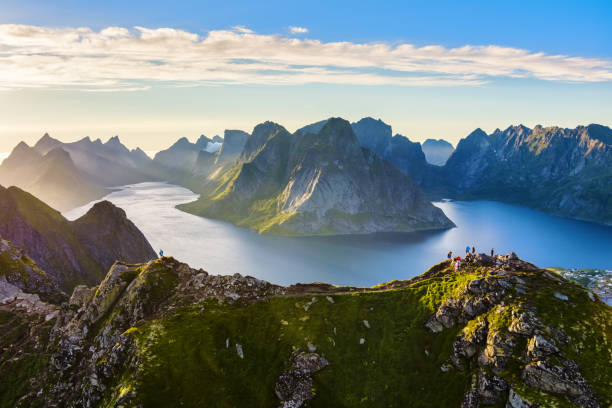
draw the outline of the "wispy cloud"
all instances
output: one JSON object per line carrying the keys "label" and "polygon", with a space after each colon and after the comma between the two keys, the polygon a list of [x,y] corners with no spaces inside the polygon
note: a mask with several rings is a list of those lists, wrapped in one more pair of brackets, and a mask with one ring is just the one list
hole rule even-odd
{"label": "wispy cloud", "polygon": [[309,30],[307,28],[296,26],[290,26],[289,29],[290,33],[295,34],[304,34],[308,33]]}
{"label": "wispy cloud", "polygon": [[491,45],[450,48],[435,45],[419,47],[409,44],[329,42],[276,35],[259,34],[245,27],[211,31],[204,35],[171,28],[139,28],[109,27],[97,32],[87,28],[55,28],[6,24],[0,26],[0,89],[32,87],[66,87],[91,91],[135,91],[157,84],[168,86],[189,86],[203,84],[296,84],[319,83],[415,86],[461,86],[480,85],[497,78],[529,78],[548,81],[595,82],[612,81],[612,60],[548,54],[521,49]]}

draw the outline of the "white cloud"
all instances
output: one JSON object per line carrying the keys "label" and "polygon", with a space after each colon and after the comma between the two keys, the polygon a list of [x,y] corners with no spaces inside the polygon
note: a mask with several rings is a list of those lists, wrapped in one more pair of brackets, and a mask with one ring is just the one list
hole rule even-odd
{"label": "white cloud", "polygon": [[70,88],[91,91],[128,91],[141,90],[156,84],[167,86],[196,86],[202,84],[297,84],[318,83],[413,86],[457,86],[480,85],[497,78],[527,78],[550,81],[591,82],[612,82],[612,60],[548,54],[521,49],[491,45],[450,48],[435,45],[420,47],[409,44],[331,42],[257,33],[244,27],[211,31],[203,35],[172,28],[151,29],[137,26],[132,30],[120,27],[109,27],[97,32],[87,28],[54,28],[6,24],[0,26],[0,90],[30,87]]}
{"label": "white cloud", "polygon": [[295,26],[290,26],[289,29],[290,33],[295,34],[304,34],[308,33],[309,30],[307,28]]}

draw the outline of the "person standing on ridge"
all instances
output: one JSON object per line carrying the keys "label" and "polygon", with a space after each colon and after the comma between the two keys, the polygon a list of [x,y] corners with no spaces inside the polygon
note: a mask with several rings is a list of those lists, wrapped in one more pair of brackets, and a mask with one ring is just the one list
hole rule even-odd
{"label": "person standing on ridge", "polygon": [[468,255],[470,251],[470,246],[468,246],[470,245],[466,246],[465,253],[466,251],[466,255]]}
{"label": "person standing on ridge", "polygon": [[160,250],[159,254],[160,258],[163,258],[164,256],[164,254],[163,250]]}
{"label": "person standing on ridge", "polygon": [[495,249],[491,248],[491,257],[495,256],[494,255],[494,250]]}
{"label": "person standing on ridge", "polygon": [[475,248],[476,247],[472,246],[472,255],[475,255]]}
{"label": "person standing on ridge", "polygon": [[452,256],[452,251],[449,251],[447,255],[447,259],[450,260],[451,260]]}

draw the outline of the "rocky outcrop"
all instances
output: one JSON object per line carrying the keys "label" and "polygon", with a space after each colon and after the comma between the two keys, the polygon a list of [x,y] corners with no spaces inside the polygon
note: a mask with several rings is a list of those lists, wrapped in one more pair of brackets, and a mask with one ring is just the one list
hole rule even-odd
{"label": "rocky outcrop", "polygon": [[[574,361],[567,359],[555,343],[568,344],[568,338],[560,329],[546,326],[537,316],[535,309],[521,303],[510,305],[507,296],[513,294],[528,296],[530,289],[526,280],[516,275],[517,271],[536,271],[549,279],[558,280],[545,271],[540,271],[534,266],[519,259],[515,253],[493,258],[482,255],[469,257],[468,261],[477,266],[484,264],[492,265],[493,269],[488,277],[470,280],[457,297],[447,298],[438,308],[436,313],[424,324],[431,332],[438,333],[461,324],[467,324],[453,343],[450,360],[455,368],[462,371],[476,366],[481,368],[464,397],[462,407],[476,407],[496,404],[501,401],[509,387],[507,381],[498,377],[508,369],[510,362],[523,366],[521,378],[526,385],[542,392],[561,395],[581,407],[600,407],[591,387],[581,374],[580,369]],[[507,400],[507,407],[525,407],[536,406],[522,400],[512,389]],[[490,376],[486,375],[484,369],[488,369],[496,375]],[[546,337],[544,333],[552,334],[555,339]],[[519,344],[525,344],[524,349],[520,351]],[[445,371],[449,370],[451,366],[447,364]]]}
{"label": "rocky outcrop", "polygon": [[297,350],[292,354],[291,368],[280,376],[276,384],[275,391],[278,398],[280,399],[282,408],[299,408],[308,400],[314,398],[312,375],[329,365],[328,361],[320,356],[315,351],[305,352]]}

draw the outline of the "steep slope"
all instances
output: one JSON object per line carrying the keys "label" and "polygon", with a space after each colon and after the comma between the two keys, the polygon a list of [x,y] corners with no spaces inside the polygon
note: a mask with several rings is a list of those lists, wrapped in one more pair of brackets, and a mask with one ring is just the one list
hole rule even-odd
{"label": "steep slope", "polygon": [[261,407],[411,406],[428,407],[478,407],[482,406],[533,407],[607,407],[612,403],[610,359],[612,310],[586,289],[509,255],[492,258],[479,254],[456,273],[447,260],[410,281],[396,281],[370,288],[336,287],[322,283],[281,287],[248,276],[212,276],[167,257],[144,265],[115,264],[98,288],[78,287],[58,317],[45,354],[31,383],[26,381],[21,392],[31,398],[25,406],[104,407],[108,406]]}
{"label": "steep slope", "polygon": [[523,204],[557,214],[612,224],[612,166],[612,129],[597,124],[569,129],[536,126],[533,130],[523,126],[512,126],[503,131],[497,130],[489,136],[479,129],[460,142],[444,168],[450,190],[454,196],[461,198],[483,198]]}
{"label": "steep slope", "polygon": [[227,220],[263,232],[286,234],[330,234],[367,233],[379,231],[406,231],[449,227],[453,225],[439,209],[430,204],[416,184],[407,176],[369,150],[361,147],[349,123],[341,119],[330,119],[318,134],[296,132],[293,136],[281,126],[270,122],[258,125],[246,143],[238,164],[219,176],[198,201],[179,208],[200,215]]}
{"label": "steep slope", "polygon": [[454,147],[448,142],[442,139],[437,140],[433,139],[428,139],[422,144],[422,149],[428,162],[429,163],[434,165],[443,166],[454,151]]}
{"label": "steep slope", "polygon": [[57,281],[61,289],[69,291],[77,284],[94,284],[100,281],[111,264],[118,259],[128,262],[142,262],[157,257],[145,238],[125,216],[125,213],[108,202],[98,203],[82,218],[70,223],[61,214],[30,194],[16,187],[5,188],[0,186],[0,235],[22,248],[43,270]]}

